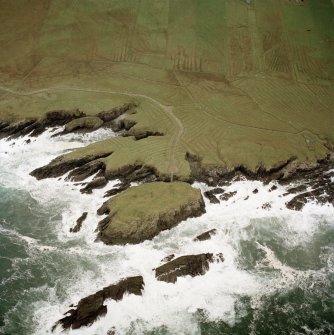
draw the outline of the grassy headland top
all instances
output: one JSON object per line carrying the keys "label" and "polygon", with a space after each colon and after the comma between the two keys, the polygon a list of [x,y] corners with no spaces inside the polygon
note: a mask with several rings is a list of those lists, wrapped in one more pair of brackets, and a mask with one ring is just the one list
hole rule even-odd
{"label": "grassy headland top", "polygon": [[151,136],[137,141],[132,137],[122,137],[111,139],[70,155],[86,155],[85,150],[113,152],[104,159],[107,170],[119,169],[126,165],[138,163],[153,167],[160,173],[187,179],[191,170],[185,153],[197,156],[205,166],[222,166],[228,169],[242,165],[253,171],[262,166],[268,169],[279,165],[293,157],[301,161],[312,161],[324,157],[334,143],[334,11],[332,0],[172,0],[56,1],[0,1],[0,119],[12,120],[41,117],[48,111],[78,108],[90,116],[125,102],[133,101],[138,103],[137,113],[125,116],[136,123],[131,129],[133,133],[141,131],[156,132],[164,136]]}

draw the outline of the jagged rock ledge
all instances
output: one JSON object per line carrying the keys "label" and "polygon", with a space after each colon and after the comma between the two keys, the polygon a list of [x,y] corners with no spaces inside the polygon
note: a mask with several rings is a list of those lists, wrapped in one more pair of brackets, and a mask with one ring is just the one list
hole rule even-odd
{"label": "jagged rock ledge", "polygon": [[185,219],[202,215],[205,211],[205,205],[200,190],[192,188],[189,184],[181,182],[168,183],[160,182],[153,182],[129,188],[105,202],[98,211],[98,215],[107,214],[109,215],[99,223],[97,239],[107,244],[113,244],[139,243],[147,239],[151,239],[164,230],[172,228]]}
{"label": "jagged rock ledge", "polygon": [[[129,294],[141,295],[144,288],[144,281],[142,276],[124,278],[117,283],[106,287],[80,300],[78,304],[66,312],[64,317],[57,322],[52,329],[54,331],[59,324],[65,329],[71,328],[77,329],[83,326],[88,326],[97,320],[98,317],[104,316],[107,312],[107,306],[104,305],[105,300],[110,299],[117,301],[121,300],[126,293]],[[217,262],[223,262],[225,257],[220,253],[215,255],[212,253],[205,253],[194,255],[186,255],[173,259],[174,255],[166,257],[166,263],[154,269],[157,280],[169,283],[176,283],[179,277],[190,276],[192,277],[204,275],[209,269],[210,263]]]}
{"label": "jagged rock ledge", "polygon": [[[308,201],[315,201],[320,204],[324,204],[329,203],[334,205],[334,185],[333,181],[334,175],[334,153],[330,152],[327,157],[316,162],[300,162],[293,158],[269,170],[259,167],[256,172],[248,170],[245,166],[239,166],[228,171],[226,168],[217,166],[203,166],[200,158],[194,155],[187,154],[187,159],[191,168],[191,180],[199,181],[215,187],[229,185],[232,181],[239,180],[243,178],[250,180],[259,180],[266,184],[274,180],[283,185],[294,185],[286,193],[295,195],[291,200],[286,203],[286,207],[293,210],[301,210]],[[215,195],[221,193],[220,200],[227,200],[235,194],[231,193],[224,193],[224,189],[218,188],[205,192],[205,196],[209,199],[211,203],[218,203],[219,201]],[[254,194],[258,191],[254,189]]]}
{"label": "jagged rock ledge", "polygon": [[[96,115],[88,115],[84,112],[78,109],[68,110],[57,110],[46,112],[44,116],[39,119],[35,118],[25,119],[17,121],[0,120],[0,138],[8,137],[15,138],[29,134],[31,136],[37,136],[44,132],[48,128],[60,126],[65,126],[63,131],[54,135],[59,135],[73,132],[82,131],[87,132],[95,130],[101,127],[106,127],[111,128],[116,131],[124,130],[129,130],[134,124],[134,123],[125,119],[119,119],[122,114],[129,113],[135,113],[136,103],[131,102],[113,108],[108,111],[103,111]],[[140,138],[144,134],[133,134]]]}
{"label": "jagged rock ledge", "polygon": [[187,255],[179,257],[168,262],[160,266],[155,269],[155,275],[158,280],[167,282],[171,283],[175,283],[179,277],[181,277],[189,275],[193,277],[200,275],[204,275],[209,269],[209,264],[215,262],[223,262],[224,258],[221,253],[216,255],[209,253],[194,255]]}
{"label": "jagged rock ledge", "polygon": [[87,326],[93,323],[97,318],[106,314],[107,312],[107,306],[104,305],[104,301],[108,299],[112,299],[116,301],[121,300],[126,293],[130,294],[141,295],[144,288],[143,276],[137,276],[133,277],[129,277],[121,280],[117,283],[106,287],[99,291],[80,300],[76,308],[71,309],[65,313],[66,316],[58,321],[54,326],[52,330],[54,330],[59,323],[64,329],[72,328],[73,329],[77,329],[83,326]]}
{"label": "jagged rock ledge", "polygon": [[86,220],[88,213],[89,212],[84,212],[77,220],[75,226],[72,228],[70,228],[70,232],[77,233],[75,232],[79,232],[82,226],[82,223]]}

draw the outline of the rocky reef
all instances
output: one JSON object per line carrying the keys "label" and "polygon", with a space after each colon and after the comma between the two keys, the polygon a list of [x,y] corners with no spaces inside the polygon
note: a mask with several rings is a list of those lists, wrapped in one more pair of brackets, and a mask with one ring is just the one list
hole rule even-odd
{"label": "rocky reef", "polygon": [[106,314],[107,312],[107,306],[104,305],[105,300],[110,299],[117,301],[122,299],[125,294],[130,294],[141,295],[144,288],[144,284],[143,277],[139,276],[129,277],[121,280],[117,283],[106,287],[99,291],[80,300],[78,305],[66,312],[68,315],[58,321],[53,328],[54,330],[59,323],[64,329],[70,328],[75,329],[92,324],[97,318]]}

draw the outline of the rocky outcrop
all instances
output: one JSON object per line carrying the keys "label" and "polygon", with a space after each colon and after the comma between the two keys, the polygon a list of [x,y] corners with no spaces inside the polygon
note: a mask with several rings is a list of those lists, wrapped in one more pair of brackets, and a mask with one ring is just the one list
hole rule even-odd
{"label": "rocky outcrop", "polygon": [[84,117],[87,114],[77,109],[72,110],[60,110],[50,111],[46,113],[44,117],[38,120],[36,119],[29,119],[17,121],[11,123],[3,121],[2,120],[1,125],[7,125],[4,127],[0,127],[0,137],[9,137],[7,136],[16,137],[23,136],[29,134],[31,136],[35,136],[39,135],[45,131],[48,127],[62,126],[71,121],[75,119]]}
{"label": "rocky outcrop", "polygon": [[119,193],[120,193],[130,187],[130,183],[120,183],[118,187],[113,188],[105,192],[104,197],[111,197]]}
{"label": "rocky outcrop", "polygon": [[17,137],[22,135],[26,133],[25,130],[26,129],[30,128],[31,125],[35,124],[37,120],[35,119],[27,119],[15,122],[14,122],[10,124],[8,123],[1,123],[4,125],[8,124],[6,125],[8,126],[2,127],[1,131],[2,136],[6,136]]}
{"label": "rocky outcrop", "polygon": [[285,185],[289,185],[292,183],[297,186],[288,189],[286,195],[291,194],[295,195],[291,200],[286,203],[286,207],[292,210],[301,210],[308,201],[314,201],[320,204],[324,204],[329,203],[334,205],[334,182],[333,184],[334,176],[334,157],[328,157],[328,159],[322,161],[315,167],[310,167],[305,170],[297,170],[287,178],[280,180],[280,184]]}
{"label": "rocky outcrop", "polygon": [[77,219],[75,226],[72,228],[70,228],[70,232],[77,233],[75,232],[79,232],[82,226],[82,224],[86,219],[88,214],[89,213],[85,212]]}
{"label": "rocky outcrop", "polygon": [[115,244],[138,243],[148,239],[151,239],[162,231],[173,227],[185,219],[202,215],[205,211],[205,207],[203,199],[199,190],[193,188],[188,184],[180,182],[169,183],[159,182],[141,184],[141,185],[129,188],[109,200],[98,210],[98,214],[108,214],[108,217],[101,221],[98,228],[98,240],[102,241],[107,244]]}
{"label": "rocky outcrop", "polygon": [[223,255],[219,254],[215,255],[211,253],[204,253],[206,254],[191,255],[187,255],[179,257],[155,269],[155,275],[158,280],[167,282],[171,283],[175,283],[178,277],[186,276],[189,275],[193,277],[200,275],[204,275],[209,269],[209,264],[215,261],[224,261]]}
{"label": "rocky outcrop", "polygon": [[92,131],[97,129],[102,126],[110,127],[116,130],[128,130],[135,124],[133,121],[124,119],[117,122],[113,122],[116,118],[129,111],[134,109],[137,105],[134,103],[128,103],[115,107],[108,111],[101,112],[96,116],[88,116],[83,112],[78,109],[68,110],[56,110],[47,112],[41,119],[35,119],[37,118],[18,120],[20,121],[9,122],[5,120],[0,120],[0,138],[5,137],[18,137],[30,134],[30,136],[37,136],[44,132],[47,128],[61,126],[65,126],[65,130],[54,135],[56,136],[75,131]]}
{"label": "rocky outcrop", "polygon": [[111,152],[95,155],[89,155],[77,158],[68,159],[64,159],[64,156],[60,156],[53,160],[48,164],[40,168],[34,170],[29,174],[38,179],[52,178],[59,177],[72,170],[76,168],[84,166],[86,164],[101,158],[109,156]]}
{"label": "rocky outcrop", "polygon": [[217,232],[217,230],[216,229],[212,229],[199,235],[195,238],[194,237],[194,241],[202,241],[211,239],[211,236],[216,234]]}
{"label": "rocky outcrop", "polygon": [[94,178],[91,182],[87,183],[87,185],[79,191],[81,191],[81,193],[91,194],[93,189],[102,188],[108,183],[108,181],[105,177],[101,176],[103,177],[98,177]]}
{"label": "rocky outcrop", "polygon": [[105,168],[105,167],[104,163],[98,160],[93,160],[77,168],[76,168],[70,172],[67,178],[67,180],[69,180],[77,182],[82,181],[98,172],[103,172]]}
{"label": "rocky outcrop", "polygon": [[220,202],[216,196],[216,194],[219,194],[224,192],[225,191],[221,188],[214,188],[214,189],[207,191],[204,192],[204,196],[208,198],[210,202],[211,203],[216,204],[220,203]]}
{"label": "rocky outcrop", "polygon": [[237,194],[237,191],[232,191],[234,192],[226,192],[222,194],[219,198],[221,199],[219,200],[226,201],[227,201],[232,197]]}
{"label": "rocky outcrop", "polygon": [[84,117],[73,120],[65,124],[65,127],[64,132],[67,133],[80,130],[90,131],[95,130],[102,126],[103,122],[100,118],[91,116],[86,116],[88,117]]}
{"label": "rocky outcrop", "polygon": [[141,295],[144,288],[143,276],[138,276],[134,277],[130,277],[123,279],[117,283],[104,288],[101,290],[80,300],[77,306],[64,313],[69,314],[57,322],[53,328],[53,331],[59,323],[64,329],[70,328],[75,329],[92,324],[97,318],[106,314],[107,312],[107,306],[104,305],[104,301],[108,299],[112,299],[117,301],[122,299],[125,293],[130,294]]}
{"label": "rocky outcrop", "polygon": [[109,122],[114,120],[123,114],[136,107],[137,107],[137,104],[132,102],[131,103],[127,103],[120,106],[115,107],[108,111],[103,111],[97,114],[97,116],[105,122]]}

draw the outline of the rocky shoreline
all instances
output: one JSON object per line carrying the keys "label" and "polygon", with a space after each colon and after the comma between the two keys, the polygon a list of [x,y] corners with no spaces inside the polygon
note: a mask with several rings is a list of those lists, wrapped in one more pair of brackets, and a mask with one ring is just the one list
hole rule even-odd
{"label": "rocky shoreline", "polygon": [[[170,229],[188,218],[197,217],[205,213],[205,204],[200,191],[190,186],[195,181],[202,182],[213,188],[203,194],[213,204],[218,204],[235,196],[235,192],[226,192],[225,187],[238,180],[259,180],[266,184],[273,181],[281,185],[290,186],[285,195],[293,195],[292,199],[286,202],[286,207],[292,210],[301,210],[308,201],[315,201],[321,204],[329,203],[334,205],[334,153],[330,153],[323,159],[310,163],[302,163],[293,158],[268,170],[260,167],[254,172],[243,166],[238,166],[231,169],[218,166],[205,166],[199,157],[188,152],[185,157],[190,167],[190,176],[185,180],[176,174],[172,183],[168,177],[160,174],[156,167],[139,162],[126,165],[113,172],[107,170],[104,159],[112,155],[114,151],[106,147],[96,153],[94,145],[86,148],[83,155],[80,151],[58,157],[45,166],[36,169],[30,174],[38,179],[61,177],[68,172],[67,180],[82,184],[81,193],[91,193],[94,189],[103,187],[111,180],[120,179],[120,185],[105,192],[105,197],[110,198],[98,209],[98,215],[108,215],[100,221],[97,228],[97,240],[109,245],[123,245],[129,243],[136,244],[155,237],[163,230]],[[96,117],[89,116],[78,110],[48,112],[43,120],[27,120],[11,123],[0,121],[0,137],[14,138],[25,135],[37,136],[50,127],[64,126],[64,130],[53,135],[58,136],[71,132],[81,132],[92,131],[102,127],[109,127],[125,136],[132,136],[134,140],[140,140],[150,136],[164,136],[160,133],[147,131],[137,133],[128,132],[134,124],[122,117],[126,112],[135,113],[135,104],[130,103],[114,108],[110,111],[98,113]],[[103,303],[108,299],[121,300],[125,294],[141,295],[144,288],[144,281],[141,275],[124,279],[80,300],[77,306],[68,311],[66,316],[57,322],[54,329],[59,325],[63,327],[76,329],[90,324],[107,313],[107,306]],[[174,254],[166,257],[163,264],[154,269],[156,280],[175,283],[178,277],[204,275],[208,270],[211,263],[225,261],[222,254],[205,253],[197,255],[186,255],[175,258]],[[217,232],[215,228],[194,237],[194,241],[199,242],[209,239]],[[88,213],[84,212],[70,231],[74,233],[78,232]],[[88,183],[84,180],[94,175],[96,176]],[[270,204],[263,204],[262,208],[267,209]],[[130,186],[134,182],[140,186]]]}
{"label": "rocky shoreline", "polygon": [[40,119],[35,118],[11,121],[5,120],[0,120],[0,138],[17,138],[21,136],[29,135],[33,137],[37,136],[43,133],[46,129],[55,127],[64,126],[64,130],[54,135],[56,136],[79,131],[86,132],[93,131],[101,127],[106,127],[114,129],[115,131],[128,130],[132,127],[129,122],[119,119],[119,117],[126,113],[135,113],[136,103],[127,103],[123,105],[115,107],[108,111],[102,111],[96,116],[90,116],[78,109],[70,110],[57,110],[46,112],[44,117]]}

